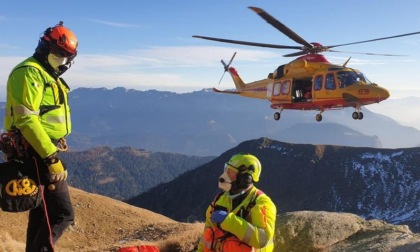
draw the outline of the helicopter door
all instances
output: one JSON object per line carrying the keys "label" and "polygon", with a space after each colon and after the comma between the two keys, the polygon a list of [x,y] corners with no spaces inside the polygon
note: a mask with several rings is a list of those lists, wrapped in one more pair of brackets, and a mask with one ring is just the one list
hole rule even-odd
{"label": "helicopter door", "polygon": [[322,90],[323,80],[323,75],[318,75],[314,78],[313,83],[313,87],[314,93],[313,91],[312,97],[313,99],[317,99],[319,95],[321,90]]}
{"label": "helicopter door", "polygon": [[[316,99],[320,99],[333,98],[336,96],[336,90],[337,86],[334,73],[328,73],[324,76],[319,75],[315,77],[314,82],[314,91]],[[322,87],[322,83],[324,84]]]}

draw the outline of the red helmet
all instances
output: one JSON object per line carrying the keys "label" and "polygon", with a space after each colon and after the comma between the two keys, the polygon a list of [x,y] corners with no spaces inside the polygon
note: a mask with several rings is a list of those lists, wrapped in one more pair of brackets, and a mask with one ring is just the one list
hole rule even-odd
{"label": "red helmet", "polygon": [[48,42],[50,52],[58,56],[74,58],[77,54],[78,40],[73,32],[67,28],[63,26],[63,22],[61,20],[60,23],[53,27],[48,28],[44,33],[43,39]]}

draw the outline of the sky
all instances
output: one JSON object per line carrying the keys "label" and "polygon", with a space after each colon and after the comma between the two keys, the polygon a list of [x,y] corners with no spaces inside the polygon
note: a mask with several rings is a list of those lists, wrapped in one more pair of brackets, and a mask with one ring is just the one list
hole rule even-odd
{"label": "sky", "polygon": [[[73,90],[80,87],[105,88],[123,87],[141,90],[153,89],[181,93],[216,87],[223,89],[235,88],[227,73],[219,84],[223,72],[222,59],[228,60],[237,52],[233,65],[246,83],[264,78],[279,65],[287,63],[293,59],[281,56],[295,51],[236,45],[198,39],[191,36],[198,35],[294,46],[299,45],[274,28],[247,7],[255,6],[263,9],[286,25],[309,42],[318,42],[324,45],[332,45],[366,40],[420,31],[420,0],[359,0],[347,1],[325,0],[321,1],[305,0],[286,1],[282,0],[251,1],[245,0],[215,0],[209,1],[187,0],[155,0],[151,1],[131,0],[109,1],[91,0],[53,1],[18,1],[0,0],[0,101],[4,101],[7,76],[16,64],[32,55],[40,37],[46,28],[56,25],[60,20],[75,33],[79,41],[78,54],[72,67],[63,76]],[[401,98],[411,96],[420,96],[420,86],[418,81],[420,74],[420,35],[336,48],[346,53],[324,53],[331,63],[343,64],[350,56],[349,66],[360,70],[372,81],[388,89],[391,93],[391,98]],[[394,57],[363,55],[350,52],[362,52],[407,55]]]}

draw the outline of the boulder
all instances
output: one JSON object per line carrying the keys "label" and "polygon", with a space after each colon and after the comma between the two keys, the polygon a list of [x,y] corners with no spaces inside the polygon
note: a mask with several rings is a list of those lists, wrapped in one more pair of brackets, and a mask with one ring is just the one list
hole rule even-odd
{"label": "boulder", "polygon": [[301,252],[301,251],[312,252],[361,251],[376,251],[380,252],[393,251],[420,251],[420,234],[413,234],[406,225],[392,225],[380,220],[367,220],[354,214],[317,211],[299,211],[281,214],[277,218],[276,226],[275,243],[276,251]]}

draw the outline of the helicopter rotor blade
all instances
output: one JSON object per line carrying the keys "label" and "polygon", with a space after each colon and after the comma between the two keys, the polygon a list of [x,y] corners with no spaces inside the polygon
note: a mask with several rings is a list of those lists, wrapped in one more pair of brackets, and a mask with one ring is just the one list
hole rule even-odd
{"label": "helicopter rotor blade", "polygon": [[372,53],[356,52],[345,51],[329,50],[325,50],[329,52],[341,53],[345,53],[358,54],[369,55],[386,56],[407,56],[409,55],[404,55],[388,54],[384,54]]}
{"label": "helicopter rotor blade", "polygon": [[292,53],[284,55],[282,56],[286,57],[293,57],[300,56],[308,54],[309,53],[305,51],[302,51],[298,52]]}
{"label": "helicopter rotor blade", "polygon": [[253,46],[264,47],[268,48],[285,49],[303,49],[299,46],[292,46],[280,45],[272,44],[260,43],[243,41],[226,39],[220,38],[210,37],[195,35],[191,37],[198,38],[215,41],[227,43],[244,45]]}
{"label": "helicopter rotor blade", "polygon": [[227,71],[224,71],[218,83],[219,86],[221,82],[226,72]]}
{"label": "helicopter rotor blade", "polygon": [[250,9],[254,11],[268,23],[270,24],[278,30],[280,31],[294,41],[308,48],[313,48],[314,46],[305,40],[285,25],[273,17],[263,10],[259,8],[250,6],[252,7],[247,7]]}
{"label": "helicopter rotor blade", "polygon": [[233,60],[236,55],[236,52],[234,52],[234,53],[228,64],[225,66],[225,69],[227,72],[226,67],[228,69],[231,64]]}
{"label": "helicopter rotor blade", "polygon": [[325,46],[328,48],[332,48],[342,46],[357,44],[371,42],[382,40],[390,39],[395,38],[407,36],[413,35],[420,34],[420,31],[416,32],[409,33],[398,35],[386,37],[373,39],[369,40],[362,41],[349,43],[335,45],[329,46]]}
{"label": "helicopter rotor blade", "polygon": [[195,35],[192,37],[227,43],[251,46],[279,49],[294,49],[300,51],[284,55],[282,56],[286,57],[290,57],[299,56],[310,54],[316,54],[324,52],[337,52],[350,53],[370,55],[389,56],[407,56],[405,55],[384,54],[370,53],[348,52],[331,50],[331,48],[350,45],[365,43],[389,39],[420,34],[420,31],[392,36],[385,37],[361,41],[328,46],[324,46],[318,43],[310,43],[305,40],[285,25],[260,8],[251,6],[247,7],[256,13],[268,23],[294,41],[303,46],[292,46],[273,44],[261,43],[227,39]]}

